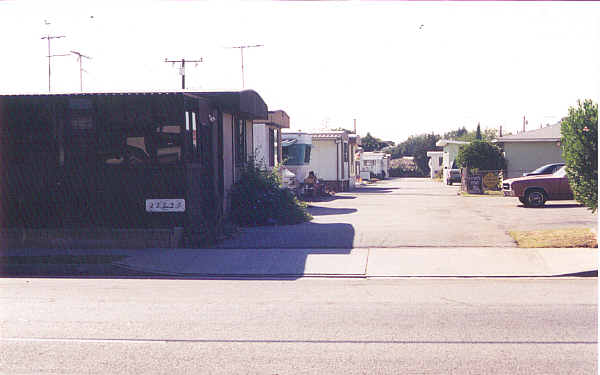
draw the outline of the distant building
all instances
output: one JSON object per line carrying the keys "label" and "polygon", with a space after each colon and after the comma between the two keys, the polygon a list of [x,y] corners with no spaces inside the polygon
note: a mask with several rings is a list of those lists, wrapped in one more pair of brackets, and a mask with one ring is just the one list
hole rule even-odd
{"label": "distant building", "polygon": [[430,169],[430,178],[434,178],[438,177],[443,169],[444,151],[427,151],[427,155],[429,159],[428,165]]}
{"label": "distant building", "polygon": [[443,159],[442,164],[443,176],[443,180],[446,181],[448,176],[448,170],[451,169],[456,168],[455,160],[457,156],[461,146],[469,144],[471,142],[459,141],[442,139],[436,142],[436,147],[443,147]]}
{"label": "distant building", "polygon": [[505,178],[521,177],[523,173],[531,171],[546,164],[555,163],[564,163],[560,142],[561,140],[561,124],[557,123],[542,128],[529,131],[521,132],[515,135],[510,135],[499,137],[493,141],[499,145],[504,151],[504,156],[507,162],[507,169]]}

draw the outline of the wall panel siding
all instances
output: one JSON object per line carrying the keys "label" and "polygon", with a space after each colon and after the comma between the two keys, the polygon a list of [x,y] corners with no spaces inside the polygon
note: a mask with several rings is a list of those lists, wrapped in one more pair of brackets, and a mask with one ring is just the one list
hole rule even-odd
{"label": "wall panel siding", "polygon": [[[314,171],[318,178],[330,181],[334,181],[338,179],[336,172],[336,162],[339,163],[339,159],[336,159],[336,145],[333,141],[323,140],[314,140],[313,138],[312,145],[310,166],[310,170]],[[341,171],[338,171],[339,175],[341,176]]]}
{"label": "wall panel siding", "polygon": [[564,162],[561,149],[554,140],[553,142],[513,142],[504,144],[505,157],[507,161],[507,178],[510,178],[522,176],[523,173],[531,171],[545,164]]}

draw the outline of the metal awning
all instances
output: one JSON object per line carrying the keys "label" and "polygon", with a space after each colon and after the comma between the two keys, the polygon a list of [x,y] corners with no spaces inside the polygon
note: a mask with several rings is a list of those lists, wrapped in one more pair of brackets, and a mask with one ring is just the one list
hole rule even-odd
{"label": "metal awning", "polygon": [[288,147],[296,143],[297,143],[298,140],[296,139],[288,139],[286,140],[282,140],[281,144],[283,148],[284,147]]}
{"label": "metal awning", "polygon": [[244,119],[264,119],[268,118],[268,111],[267,106],[259,94],[252,90],[246,90],[242,91],[207,92],[192,92],[191,94],[201,97],[207,98],[212,100],[225,109],[237,114]]}

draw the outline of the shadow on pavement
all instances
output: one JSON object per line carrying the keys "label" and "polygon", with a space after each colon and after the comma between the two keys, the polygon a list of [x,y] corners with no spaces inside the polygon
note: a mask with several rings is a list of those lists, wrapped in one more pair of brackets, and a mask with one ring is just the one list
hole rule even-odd
{"label": "shadow on pavement", "polygon": [[[209,249],[176,249],[96,250],[95,264],[87,261],[89,257],[80,255],[67,257],[63,256],[65,249],[29,249],[20,255],[18,250],[10,250],[11,256],[4,255],[5,261],[0,260],[0,277],[10,277],[95,278],[219,279],[244,280],[255,279],[278,280],[292,280],[305,276],[332,275],[339,277],[364,277],[361,254],[353,255],[349,258],[336,256],[352,253],[355,231],[352,225],[339,223],[331,224],[317,224],[308,222],[299,225],[244,228],[237,236]],[[122,254],[116,262],[104,262],[104,257],[109,257]],[[52,261],[40,261],[41,256]],[[331,209],[323,209],[324,214]]]}
{"label": "shadow on pavement", "polygon": [[536,207],[527,207],[522,204],[520,204],[517,206],[521,208],[534,209],[542,209],[571,208],[579,208],[584,207],[584,205],[578,204],[558,204],[546,203],[544,206],[535,208]]}
{"label": "shadow on pavement", "polygon": [[354,208],[333,208],[314,206],[309,206],[308,208],[311,215],[316,216],[332,215],[336,215],[349,214],[357,212],[358,210]]}
{"label": "shadow on pavement", "polygon": [[[287,248],[300,249],[337,249],[342,248],[351,249],[354,243],[355,231],[352,225],[343,223],[322,224],[310,222],[300,224],[279,226],[269,226],[246,228],[242,228],[235,238],[226,239],[212,248],[243,249],[283,249]],[[315,207],[315,209],[321,209],[321,207]]]}

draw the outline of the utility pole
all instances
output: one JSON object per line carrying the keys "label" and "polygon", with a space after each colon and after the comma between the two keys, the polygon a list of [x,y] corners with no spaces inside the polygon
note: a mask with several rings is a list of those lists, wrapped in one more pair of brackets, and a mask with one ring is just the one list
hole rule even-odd
{"label": "utility pole", "polygon": [[48,49],[48,91],[51,92],[51,59],[52,57],[63,56],[67,56],[70,54],[51,55],[51,39],[57,39],[66,37],[64,35],[58,36],[51,36],[48,34],[47,36],[40,38],[43,39],[47,39]]}
{"label": "utility pole", "polygon": [[242,46],[234,46],[229,48],[236,48],[240,49],[241,55],[241,63],[242,81],[242,88],[246,87],[245,86],[244,75],[244,67],[243,52],[245,48],[263,47],[265,45],[246,45]]}
{"label": "utility pole", "polygon": [[77,55],[78,57],[80,68],[80,91],[83,92],[82,85],[82,72],[84,71],[82,67],[82,57],[89,59],[91,59],[91,57],[84,55],[81,53],[77,51],[69,51],[73,54]]}
{"label": "utility pole", "polygon": [[182,58],[181,60],[169,60],[165,57],[165,62],[177,63],[181,63],[180,70],[180,74],[182,77],[182,89],[185,89],[185,65],[186,61],[196,63],[196,65],[201,62],[203,62],[203,57],[198,60],[186,60]]}

